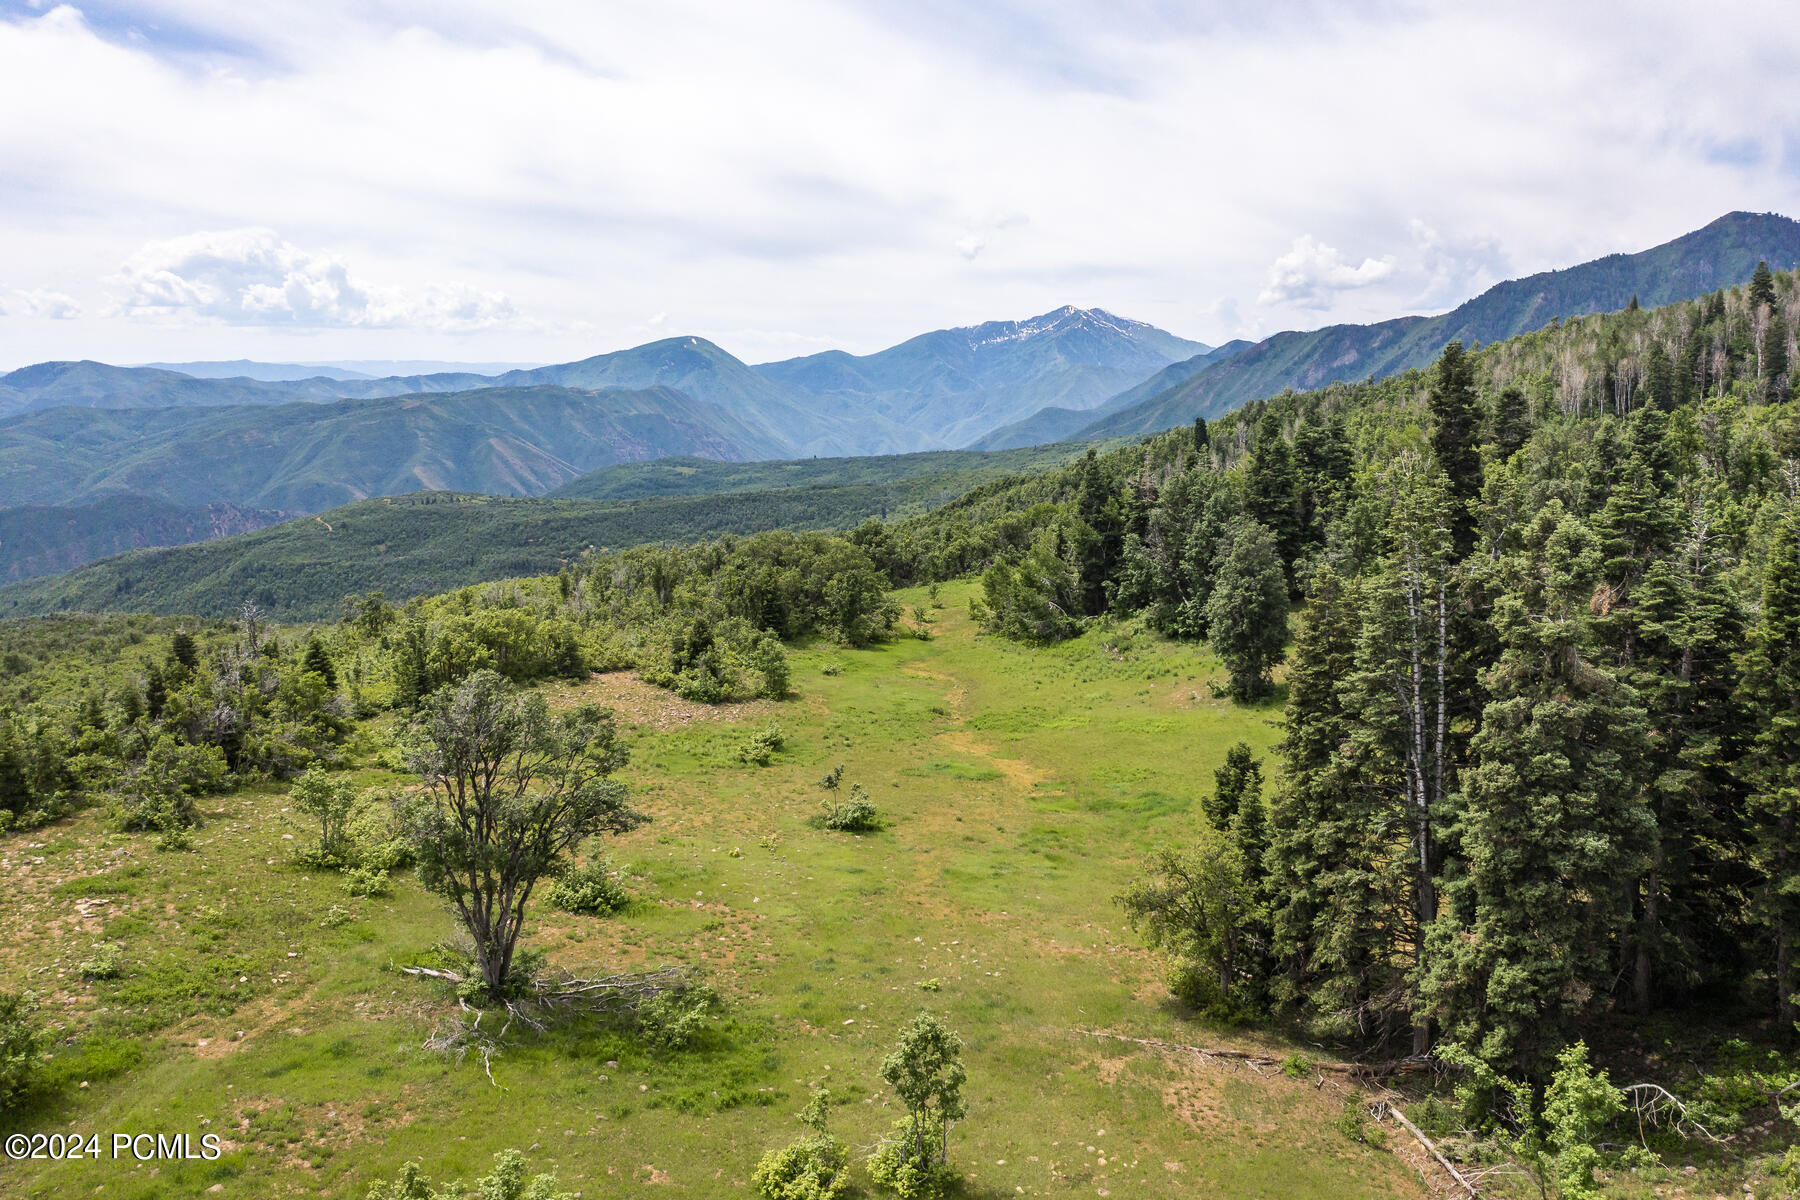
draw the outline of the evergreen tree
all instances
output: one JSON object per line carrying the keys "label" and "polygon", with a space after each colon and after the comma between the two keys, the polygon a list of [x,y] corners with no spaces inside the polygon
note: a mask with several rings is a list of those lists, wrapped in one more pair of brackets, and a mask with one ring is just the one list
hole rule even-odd
{"label": "evergreen tree", "polygon": [[1772,275],[1765,260],[1759,261],[1752,275],[1747,292],[1748,307],[1753,315],[1762,307],[1775,308],[1776,300]]}
{"label": "evergreen tree", "polygon": [[1757,900],[1773,944],[1772,962],[1778,1019],[1788,1025],[1800,1018],[1800,972],[1795,959],[1800,947],[1800,510],[1791,509],[1785,515],[1769,552],[1762,594],[1762,609],[1746,671],[1745,690],[1758,715],[1758,729],[1746,767],[1752,785],[1758,831],[1758,865],[1764,880]]}
{"label": "evergreen tree", "polygon": [[1648,405],[1664,411],[1672,409],[1676,401],[1674,367],[1661,341],[1653,339],[1644,357],[1645,389],[1648,394]]}
{"label": "evergreen tree", "polygon": [[1526,444],[1531,434],[1531,417],[1529,401],[1522,390],[1514,386],[1508,386],[1495,397],[1491,420],[1492,440],[1501,461],[1509,458]]}
{"label": "evergreen tree", "polygon": [[[1420,965],[1418,951],[1437,910],[1437,879],[1443,860],[1442,835],[1448,796],[1457,775],[1459,752],[1452,722],[1459,682],[1453,644],[1451,500],[1441,472],[1426,473],[1417,456],[1407,455],[1387,474],[1390,549],[1365,582],[1354,668],[1342,681],[1344,705],[1359,718],[1346,739],[1354,753],[1363,802],[1387,837],[1360,847],[1368,857],[1359,866],[1369,879],[1379,879],[1389,937],[1379,958],[1368,966],[1389,980],[1391,1003],[1404,1012]],[[1415,1054],[1430,1049],[1430,1022],[1419,1020],[1412,1033]]]}
{"label": "evergreen tree", "polygon": [[1739,982],[1749,964],[1741,949],[1753,939],[1744,919],[1752,880],[1747,871],[1749,833],[1743,785],[1731,766],[1742,754],[1749,718],[1738,698],[1738,654],[1744,640],[1746,613],[1729,579],[1730,562],[1721,554],[1712,514],[1702,507],[1677,552],[1652,564],[1634,590],[1636,661],[1623,677],[1641,694],[1651,723],[1645,772],[1656,833],[1645,875],[1638,883],[1633,925],[1623,969],[1629,973],[1632,1007],[1646,1013],[1660,999],[1683,998],[1697,989]]}
{"label": "evergreen tree", "polygon": [[1475,387],[1475,366],[1459,340],[1446,345],[1436,365],[1428,400],[1432,423],[1432,447],[1439,467],[1447,478],[1453,503],[1451,513],[1453,540],[1459,555],[1466,554],[1475,541],[1472,507],[1481,490],[1482,467],[1478,447],[1480,416]]}
{"label": "evergreen tree", "polygon": [[1298,1011],[1336,1035],[1390,1035],[1411,1024],[1410,1006],[1405,1003],[1403,972],[1394,971],[1394,912],[1405,906],[1406,855],[1395,855],[1384,817],[1371,802],[1378,793],[1364,783],[1357,753],[1346,750],[1359,716],[1344,705],[1342,683],[1353,671],[1362,596],[1328,564],[1313,579],[1311,598],[1296,629],[1281,753],[1283,772],[1270,814],[1272,830],[1268,861],[1273,949],[1285,968],[1274,987],[1278,1006]]}
{"label": "evergreen tree", "polygon": [[1078,538],[1077,562],[1083,613],[1096,616],[1107,608],[1107,584],[1112,578],[1123,552],[1125,525],[1118,496],[1108,484],[1094,450],[1090,447],[1081,465],[1075,504],[1076,517],[1091,535]]}
{"label": "evergreen tree", "polygon": [[1280,661],[1287,633],[1287,588],[1274,537],[1268,529],[1252,518],[1240,517],[1233,521],[1215,566],[1213,587],[1207,603],[1208,634],[1211,645],[1230,672],[1229,693],[1239,700],[1259,699],[1270,692],[1272,668]]}
{"label": "evergreen tree", "polygon": [[1193,428],[1193,438],[1195,453],[1204,461],[1209,456],[1210,448],[1210,437],[1206,421],[1203,416],[1196,416]]}
{"label": "evergreen tree", "polygon": [[1327,526],[1341,516],[1348,495],[1353,467],[1353,453],[1341,417],[1334,414],[1327,421],[1306,421],[1297,432],[1294,447],[1300,485],[1301,524],[1306,540],[1320,546],[1325,542]]}
{"label": "evergreen tree", "polygon": [[1503,649],[1486,682],[1490,695],[1462,782],[1463,803],[1457,830],[1464,867],[1446,880],[1446,904],[1429,931],[1421,1006],[1443,1022],[1446,1034],[1491,1063],[1529,1071],[1562,1041],[1573,1021],[1598,1009],[1608,991],[1616,938],[1631,916],[1624,882],[1642,876],[1654,827],[1643,797],[1644,715],[1636,693],[1591,660],[1590,601],[1603,564],[1597,537],[1553,500],[1532,520],[1521,549],[1502,564],[1509,589],[1496,600],[1493,620]]}
{"label": "evergreen tree", "polygon": [[302,670],[318,675],[329,691],[335,691],[337,687],[337,677],[335,668],[321,640],[315,634],[307,641],[302,662]]}
{"label": "evergreen tree", "polygon": [[145,694],[147,714],[152,722],[160,721],[166,706],[168,698],[167,686],[163,671],[152,661],[146,665],[146,677]]}
{"label": "evergreen tree", "polygon": [[1266,407],[1258,424],[1255,448],[1244,474],[1245,506],[1248,513],[1271,532],[1277,552],[1290,580],[1293,566],[1304,546],[1298,476],[1290,447],[1282,435],[1280,420],[1272,409]]}
{"label": "evergreen tree", "polygon": [[172,636],[170,655],[171,661],[184,671],[191,670],[198,664],[198,654],[195,639],[185,630],[179,630]]}
{"label": "evergreen tree", "polygon": [[1760,357],[1762,368],[1762,376],[1772,401],[1779,402],[1786,399],[1790,390],[1788,353],[1787,348],[1787,329],[1784,321],[1776,316],[1769,321],[1763,336]]}
{"label": "evergreen tree", "polygon": [[1212,795],[1202,800],[1203,811],[1214,826],[1222,830],[1231,826],[1241,808],[1248,804],[1260,805],[1263,781],[1260,761],[1256,759],[1247,743],[1238,742],[1228,750],[1225,763],[1215,770],[1215,789]]}

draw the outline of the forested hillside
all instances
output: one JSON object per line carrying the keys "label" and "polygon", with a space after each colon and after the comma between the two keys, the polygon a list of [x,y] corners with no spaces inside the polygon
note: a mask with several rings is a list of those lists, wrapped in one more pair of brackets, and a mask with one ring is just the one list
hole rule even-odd
{"label": "forested hillside", "polygon": [[[1197,416],[1212,417],[1287,388],[1315,389],[1331,382],[1379,378],[1426,365],[1449,340],[1481,345],[1535,330],[1553,319],[1619,310],[1634,300],[1642,306],[1659,306],[1743,282],[1760,259],[1783,271],[1800,266],[1800,223],[1777,214],[1728,213],[1700,230],[1638,254],[1616,254],[1574,267],[1503,282],[1440,317],[1402,317],[1370,325],[1336,325],[1313,331],[1280,333],[1149,396],[1139,390],[1101,408],[1106,415],[1074,431],[1055,413],[1044,427],[1058,438],[1103,438],[1146,433],[1190,421]],[[993,447],[1042,439],[1038,427],[1027,424]]]}
{"label": "forested hillside", "polygon": [[[944,452],[838,460],[784,460],[740,465],[677,457],[604,469],[572,482],[559,497],[588,492],[601,499],[535,499],[427,492],[368,500],[216,542],[127,554],[55,576],[0,587],[0,617],[71,611],[124,611],[229,615],[248,597],[280,620],[328,617],[347,594],[379,590],[396,600],[498,578],[556,571],[595,551],[643,543],[681,542],[768,529],[844,529],[869,518],[898,519],[959,498],[985,480],[1071,461],[1075,447],[1044,447],[1003,453]],[[157,508],[132,498],[94,506],[133,530]],[[68,521],[69,509],[21,509],[39,521]]]}
{"label": "forested hillside", "polygon": [[192,407],[105,411],[57,408],[0,421],[0,504],[75,504],[112,494],[138,494],[186,505],[220,503],[315,512],[361,498],[425,488],[537,495],[599,466],[672,454],[770,458],[786,448],[728,411],[664,388],[635,392],[598,392],[543,385],[415,397],[209,409]]}
{"label": "forested hillside", "polygon": [[218,504],[186,507],[138,496],[116,496],[80,506],[20,506],[0,509],[0,583],[70,571],[91,561],[146,547],[171,546],[251,531],[291,518],[295,513]]}

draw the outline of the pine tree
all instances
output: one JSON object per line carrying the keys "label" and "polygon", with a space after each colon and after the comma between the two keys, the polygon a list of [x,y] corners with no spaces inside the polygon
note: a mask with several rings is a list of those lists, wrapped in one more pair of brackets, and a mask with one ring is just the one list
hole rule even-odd
{"label": "pine tree", "polygon": [[1647,796],[1657,826],[1650,861],[1637,889],[1635,922],[1623,967],[1630,974],[1632,1007],[1644,1013],[1662,998],[1683,998],[1695,989],[1739,983],[1749,964],[1742,950],[1754,940],[1744,918],[1751,879],[1747,873],[1749,833],[1744,786],[1731,767],[1744,751],[1744,732],[1752,724],[1736,693],[1747,617],[1731,581],[1711,511],[1699,507],[1677,552],[1652,564],[1633,593],[1638,638],[1636,662],[1624,677],[1643,697],[1650,723]]}
{"label": "pine tree", "polygon": [[1531,435],[1531,415],[1529,401],[1521,389],[1509,385],[1495,397],[1491,419],[1492,441],[1502,462],[1525,446]]}
{"label": "pine tree", "polygon": [[1075,503],[1075,514],[1092,537],[1078,537],[1076,558],[1084,613],[1095,616],[1107,609],[1107,584],[1112,578],[1123,552],[1125,525],[1118,496],[1108,484],[1094,449],[1090,448],[1081,465]]}
{"label": "pine tree", "polygon": [[1314,545],[1324,545],[1327,527],[1341,516],[1348,497],[1354,459],[1342,418],[1334,414],[1328,420],[1304,422],[1296,434],[1294,450],[1299,478],[1302,529],[1307,540]]}
{"label": "pine tree", "polygon": [[[1456,778],[1458,751],[1452,717],[1458,682],[1452,642],[1452,502],[1441,472],[1427,473],[1416,455],[1407,455],[1389,472],[1390,550],[1366,580],[1354,670],[1343,681],[1343,702],[1358,718],[1347,739],[1355,754],[1359,780],[1387,837],[1384,845],[1367,847],[1371,857],[1363,870],[1382,877],[1382,891],[1391,908],[1383,918],[1392,933],[1380,965],[1390,979],[1413,979],[1421,968],[1417,952],[1437,910],[1437,878],[1442,866],[1442,833],[1448,794]],[[1413,1031],[1414,1053],[1430,1049],[1430,1024],[1420,1019]],[[1393,999],[1403,1011],[1411,985]]]}
{"label": "pine tree", "polygon": [[198,657],[195,639],[186,630],[179,630],[172,636],[170,655],[171,661],[184,671],[193,669],[197,665]]}
{"label": "pine tree", "polygon": [[1203,416],[1196,416],[1193,428],[1193,442],[1196,453],[1203,462],[1207,460],[1210,450],[1210,437],[1206,422]]}
{"label": "pine tree", "polygon": [[1608,990],[1617,937],[1631,917],[1625,882],[1642,876],[1654,827],[1643,797],[1644,713],[1634,692],[1593,662],[1589,604],[1603,563],[1597,537],[1553,500],[1533,519],[1520,550],[1503,563],[1508,590],[1496,599],[1493,621],[1503,648],[1486,681],[1490,694],[1462,781],[1463,806],[1456,827],[1465,868],[1446,880],[1446,904],[1429,931],[1422,1006],[1444,1022],[1446,1034],[1496,1065],[1529,1071],[1563,1040],[1573,1020],[1597,1009]]}
{"label": "pine tree", "polygon": [[1280,661],[1287,633],[1287,587],[1273,534],[1264,526],[1248,517],[1234,519],[1215,566],[1213,586],[1207,605],[1208,636],[1214,650],[1230,672],[1229,693],[1239,700],[1257,700],[1270,692],[1272,668]]}
{"label": "pine tree", "polygon": [[1260,804],[1263,783],[1261,765],[1246,742],[1238,742],[1228,750],[1225,763],[1215,770],[1215,789],[1213,794],[1202,801],[1203,811],[1214,826],[1222,830],[1231,826],[1241,808],[1247,803]]}
{"label": "pine tree", "polygon": [[316,635],[312,635],[307,642],[302,661],[302,670],[318,675],[324,682],[328,690],[335,691],[337,687],[337,677],[334,665],[322,642]]}
{"label": "pine tree", "polygon": [[1786,324],[1777,315],[1769,321],[1763,336],[1760,357],[1763,379],[1767,388],[1770,400],[1778,403],[1786,399],[1790,390]]}
{"label": "pine tree", "polygon": [[1482,466],[1478,448],[1480,416],[1475,389],[1474,364],[1458,340],[1446,345],[1438,361],[1428,399],[1432,422],[1432,447],[1439,466],[1447,478],[1453,504],[1451,514],[1453,538],[1459,556],[1467,553],[1475,541],[1472,507],[1481,490]]}
{"label": "pine tree", "polygon": [[1255,448],[1245,472],[1245,506],[1250,515],[1273,534],[1276,551],[1290,579],[1293,565],[1304,547],[1304,531],[1301,520],[1299,482],[1290,447],[1282,435],[1281,422],[1272,409],[1266,407],[1257,428]]}
{"label": "pine tree", "polygon": [[1664,411],[1672,409],[1676,401],[1674,367],[1661,341],[1653,339],[1645,355],[1644,372],[1649,405]]}
{"label": "pine tree", "polygon": [[146,664],[146,678],[145,693],[147,714],[152,722],[160,720],[167,703],[168,694],[164,673],[155,663]]}
{"label": "pine tree", "polygon": [[1776,304],[1773,277],[1765,261],[1759,261],[1748,284],[1747,297],[1749,310],[1753,314],[1763,307],[1774,308]]}
{"label": "pine tree", "polygon": [[1753,786],[1758,838],[1758,866],[1763,878],[1758,903],[1774,944],[1773,967],[1778,1018],[1785,1026],[1800,1018],[1800,970],[1795,961],[1800,948],[1800,510],[1792,509],[1785,515],[1768,554],[1762,596],[1762,610],[1746,669],[1745,691],[1760,721],[1745,771]]}
{"label": "pine tree", "polygon": [[1280,757],[1284,768],[1269,818],[1273,831],[1267,856],[1273,948],[1285,968],[1274,988],[1278,1007],[1298,1011],[1336,1035],[1394,1034],[1412,1022],[1403,988],[1404,967],[1396,971],[1392,913],[1405,907],[1406,856],[1396,854],[1383,832],[1388,823],[1372,802],[1377,795],[1360,772],[1359,755],[1347,749],[1357,718],[1343,702],[1341,683],[1353,673],[1362,595],[1328,564],[1314,577],[1311,598],[1296,629]]}

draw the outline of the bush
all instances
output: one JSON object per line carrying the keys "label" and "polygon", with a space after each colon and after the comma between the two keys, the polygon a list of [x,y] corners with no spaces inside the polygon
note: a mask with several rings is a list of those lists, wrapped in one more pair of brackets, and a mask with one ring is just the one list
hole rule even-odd
{"label": "bush", "polygon": [[480,1200],[574,1200],[574,1193],[556,1191],[557,1181],[554,1175],[544,1174],[528,1177],[526,1161],[517,1149],[508,1149],[496,1155],[493,1173],[475,1182],[473,1190],[467,1189],[459,1180],[434,1191],[417,1163],[404,1164],[393,1181],[378,1181],[369,1188],[366,1200]]}
{"label": "bush", "polygon": [[79,964],[78,969],[83,978],[90,981],[112,979],[116,978],[122,973],[124,964],[122,947],[116,943],[96,943],[92,957]]}
{"label": "bush", "polygon": [[824,1135],[808,1135],[783,1148],[767,1152],[755,1168],[752,1181],[759,1195],[768,1200],[833,1200],[846,1194],[849,1187],[848,1154],[839,1139]]}
{"label": "bush", "polygon": [[656,1048],[667,1050],[678,1050],[686,1047],[702,1032],[717,1003],[717,995],[709,986],[699,985],[675,991],[664,992],[641,1005],[637,1011],[638,1030],[647,1043]]}
{"label": "bush", "polygon": [[767,766],[775,753],[779,752],[785,745],[785,735],[777,724],[770,722],[761,729],[753,733],[747,741],[740,746],[737,753],[740,761],[759,766]]}
{"label": "bush", "polygon": [[353,867],[345,872],[344,884],[346,892],[350,897],[367,898],[386,896],[390,891],[389,877],[387,870],[367,867]]}
{"label": "bush", "polygon": [[620,871],[615,869],[610,859],[594,859],[582,867],[567,871],[551,882],[544,897],[551,907],[579,915],[603,916],[621,912],[632,900],[623,884]]}
{"label": "bush", "polygon": [[38,1006],[33,993],[0,991],[0,1110],[6,1109],[32,1085],[39,1063],[40,1035],[29,1019]]}
{"label": "bush", "polygon": [[940,1123],[928,1119],[923,1124],[922,1135],[916,1145],[912,1120],[904,1118],[896,1122],[867,1162],[871,1176],[878,1185],[893,1192],[904,1200],[939,1200],[948,1195],[956,1180],[956,1174],[943,1163],[944,1132]]}
{"label": "bush", "polygon": [[834,801],[827,801],[827,809],[823,823],[827,829],[843,832],[865,832],[878,830],[881,826],[880,814],[861,785],[853,783],[846,798]]}

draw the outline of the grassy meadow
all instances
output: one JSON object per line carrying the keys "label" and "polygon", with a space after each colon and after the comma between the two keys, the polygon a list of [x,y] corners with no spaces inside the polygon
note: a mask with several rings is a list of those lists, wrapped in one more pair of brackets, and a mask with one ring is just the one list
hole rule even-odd
{"label": "grassy meadow", "polygon": [[[526,942],[585,974],[654,963],[699,963],[727,1001],[718,1022],[688,1050],[652,1053],[632,1034],[595,1023],[510,1038],[490,1066],[422,1051],[420,1043],[458,1008],[445,986],[398,973],[452,935],[451,917],[407,877],[386,898],[350,899],[339,876],[291,866],[292,851],[314,836],[273,786],[212,798],[191,852],[158,852],[149,837],[111,833],[98,810],[0,841],[0,866],[10,883],[0,979],[38,992],[61,1041],[23,1129],[42,1132],[220,1134],[229,1152],[213,1163],[5,1162],[0,1192],[10,1197],[361,1196],[369,1182],[417,1158],[434,1181],[484,1174],[496,1151],[514,1146],[581,1196],[750,1196],[749,1176],[762,1151],[793,1139],[810,1086],[832,1088],[832,1129],[854,1147],[871,1146],[900,1113],[877,1071],[899,1028],[925,1005],[966,1039],[969,1112],[950,1140],[967,1196],[1413,1197],[1428,1194],[1408,1147],[1363,1145],[1339,1130],[1348,1094],[1340,1083],[1176,1055],[1087,1035],[1085,1030],[1291,1054],[1297,1048],[1193,1021],[1168,1002],[1160,964],[1125,926],[1113,901],[1145,850],[1186,835],[1229,745],[1243,739],[1264,754],[1277,738],[1278,707],[1245,708],[1211,696],[1221,670],[1209,656],[1117,625],[1044,650],[974,636],[966,584],[901,595],[931,613],[931,634],[856,652],[822,644],[796,652],[793,699],[707,709],[618,674],[550,688],[554,704],[593,699],[614,706],[633,734],[628,782],[653,823],[602,850],[627,867],[636,901],[615,918],[577,917],[538,906]],[[890,819],[885,831],[858,837],[819,829],[819,776],[841,761]],[[380,727],[365,727],[355,748],[360,784],[396,784]],[[736,747],[771,719],[788,737],[769,767],[745,766]],[[124,947],[118,977],[87,981],[80,968],[103,939]]]}

